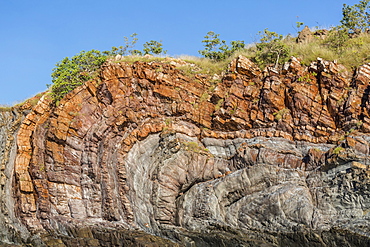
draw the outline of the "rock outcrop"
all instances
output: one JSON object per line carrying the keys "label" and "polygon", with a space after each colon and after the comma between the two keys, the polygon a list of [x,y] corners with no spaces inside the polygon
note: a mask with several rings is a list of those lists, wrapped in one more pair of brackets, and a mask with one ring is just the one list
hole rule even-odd
{"label": "rock outcrop", "polygon": [[302,31],[299,32],[297,39],[297,43],[307,43],[311,41],[314,37],[311,31],[308,26],[305,26]]}
{"label": "rock outcrop", "polygon": [[0,129],[1,161],[0,219],[4,219],[1,228],[0,243],[27,244],[54,246],[326,246],[370,246],[370,171],[369,167],[370,123],[370,103],[369,98],[370,64],[365,64],[353,73],[340,64],[319,59],[306,68],[295,57],[279,71],[269,69],[262,71],[245,57],[240,56],[233,61],[224,76],[185,73],[175,65],[188,66],[182,62],[136,62],[132,64],[121,62],[109,62],[104,65],[99,80],[91,81],[71,92],[56,107],[45,94],[30,113],[2,112]]}

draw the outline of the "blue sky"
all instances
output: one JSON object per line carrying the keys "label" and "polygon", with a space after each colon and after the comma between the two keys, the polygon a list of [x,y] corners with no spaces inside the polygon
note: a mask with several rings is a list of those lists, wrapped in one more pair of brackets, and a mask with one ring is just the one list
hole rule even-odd
{"label": "blue sky", "polygon": [[258,1],[236,0],[231,1],[221,0],[190,0],[184,1],[168,0],[132,0],[128,1],[122,0],[37,0],[33,1],[25,0],[0,0],[0,105],[5,104],[10,105],[24,100],[47,89],[46,85],[51,83],[51,72],[56,63],[66,57],[72,56],[83,50],[110,50],[112,46],[118,46],[123,45],[123,37],[136,33],[139,40],[135,48],[142,49],[142,44],[150,40],[162,41],[164,49],[172,56],[185,54],[199,56],[198,50],[203,49],[202,40],[208,31],[213,31],[220,34],[220,38],[227,41],[236,40],[243,40],[247,43],[253,43],[256,39],[256,34],[266,28],[284,35],[291,34],[296,35],[295,25],[297,21],[303,22],[310,27],[318,26],[322,28],[338,25],[342,15],[341,10],[344,2],[350,6],[359,2],[352,0],[312,0],[308,1],[292,0],[262,0]]}

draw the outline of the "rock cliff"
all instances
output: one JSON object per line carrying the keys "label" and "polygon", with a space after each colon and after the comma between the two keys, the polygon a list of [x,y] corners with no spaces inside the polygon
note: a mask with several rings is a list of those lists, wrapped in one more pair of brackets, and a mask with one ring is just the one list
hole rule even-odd
{"label": "rock cliff", "polygon": [[[171,59],[164,62],[136,62],[132,64],[111,60],[103,66],[100,77],[70,92],[56,107],[45,94],[34,108],[26,107],[0,113],[0,182],[0,243],[8,244],[48,246],[370,246],[370,177],[369,160],[370,130],[370,64],[365,64],[353,72],[338,64],[320,59],[305,67],[294,57],[280,71],[269,67],[263,71],[245,57],[240,56],[231,62],[227,71],[221,75],[196,74],[196,67],[183,61]],[[194,69],[191,73],[182,70],[185,65]]]}

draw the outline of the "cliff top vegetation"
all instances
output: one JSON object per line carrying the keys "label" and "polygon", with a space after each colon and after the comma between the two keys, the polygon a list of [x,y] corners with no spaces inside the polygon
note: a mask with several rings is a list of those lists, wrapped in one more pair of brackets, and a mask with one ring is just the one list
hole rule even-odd
{"label": "cliff top vegetation", "polygon": [[[357,4],[351,6],[344,4],[342,10],[343,17],[340,26],[333,27],[329,30],[319,29],[309,30],[307,27],[300,31],[298,37],[285,36],[266,29],[258,33],[258,40],[253,44],[246,45],[244,41],[239,40],[233,41],[228,44],[217,34],[211,31],[206,34],[203,41],[204,49],[199,51],[201,57],[183,56],[179,58],[198,67],[197,73],[204,74],[219,74],[226,69],[230,61],[238,55],[242,55],[250,59],[262,68],[269,66],[279,67],[287,61],[292,56],[299,58],[302,64],[308,64],[320,57],[326,60],[336,61],[350,69],[354,69],[360,65],[370,62],[370,21],[369,0],[362,0]],[[73,89],[98,75],[100,66],[108,59],[119,56],[120,61],[130,62],[141,61],[159,61],[166,62],[165,52],[161,41],[150,40],[144,44],[142,50],[135,48],[138,39],[136,33],[124,38],[123,46],[114,47],[109,51],[100,51],[96,50],[84,51],[70,58],[67,57],[57,63],[52,73],[52,84],[48,85],[50,89],[52,99],[57,102]],[[304,26],[304,22],[296,22],[298,31]],[[188,70],[187,65],[179,69]]]}

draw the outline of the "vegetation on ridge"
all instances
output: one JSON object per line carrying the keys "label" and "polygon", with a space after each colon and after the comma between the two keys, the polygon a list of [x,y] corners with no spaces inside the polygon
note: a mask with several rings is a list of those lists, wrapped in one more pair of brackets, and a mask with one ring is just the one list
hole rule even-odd
{"label": "vegetation on ridge", "polygon": [[12,106],[4,105],[0,105],[0,112],[9,112],[15,109],[30,109],[34,107],[45,93],[46,92],[41,92],[27,99],[22,102],[16,104]]}
{"label": "vegetation on ridge", "polygon": [[204,38],[206,39],[201,42],[205,44],[204,45],[205,49],[199,51],[200,54],[209,59],[219,61],[223,60],[229,57],[234,53],[239,50],[243,49],[245,46],[244,41],[231,41],[231,46],[227,45],[225,40],[220,40],[219,38],[219,34],[217,34],[212,31],[211,31],[207,33],[207,34]]}
{"label": "vegetation on ridge", "polygon": [[[314,36],[307,42],[297,43],[295,37],[285,36],[265,29],[259,33],[259,42],[246,48],[243,40],[231,41],[229,45],[218,37],[221,35],[209,31],[202,42],[205,49],[198,52],[205,58],[186,57],[182,60],[197,65],[198,71],[185,65],[180,69],[190,73],[195,72],[199,73],[218,74],[226,68],[228,63],[236,56],[243,55],[249,58],[261,67],[272,66],[276,68],[288,60],[290,56],[298,57],[303,64],[308,64],[320,57],[326,60],[335,60],[349,68],[353,68],[370,61],[370,21],[369,0],[362,0],[357,4],[351,6],[344,4],[342,10],[343,17],[340,26],[335,27],[328,31],[318,30],[326,33],[324,38],[321,34],[317,36],[310,34]],[[70,91],[98,75],[100,66],[110,57],[126,56],[122,59],[129,62],[150,60],[154,58],[140,57],[147,54],[162,55],[166,53],[161,42],[152,40],[144,43],[142,51],[133,48],[138,40],[135,33],[128,38],[124,36],[124,46],[112,47],[111,51],[102,51],[93,50],[87,52],[83,51],[71,58],[65,58],[57,64],[52,73],[51,97],[56,102],[63,98]],[[297,22],[298,28],[305,23]]]}
{"label": "vegetation on ridge", "polygon": [[53,84],[47,86],[51,89],[50,95],[54,102],[58,102],[68,93],[85,82],[94,78],[99,74],[99,70],[102,64],[110,57],[128,55],[136,56],[139,55],[153,54],[154,55],[165,54],[166,52],[162,47],[162,43],[157,41],[152,40],[143,44],[143,51],[133,49],[138,39],[136,38],[137,34],[135,33],[130,36],[130,38],[124,37],[125,46],[114,47],[109,51],[103,51],[103,52],[96,50],[87,51],[82,51],[78,54],[70,58],[66,57],[61,61],[57,63],[51,75]]}
{"label": "vegetation on ridge", "polygon": [[95,50],[92,50],[87,52],[83,51],[76,55],[71,58],[71,59],[67,57],[57,64],[53,71],[51,75],[53,84],[51,86],[51,96],[54,101],[58,101],[62,99],[66,94],[90,79],[94,78],[97,74],[100,67],[106,60],[106,56],[99,51]]}

